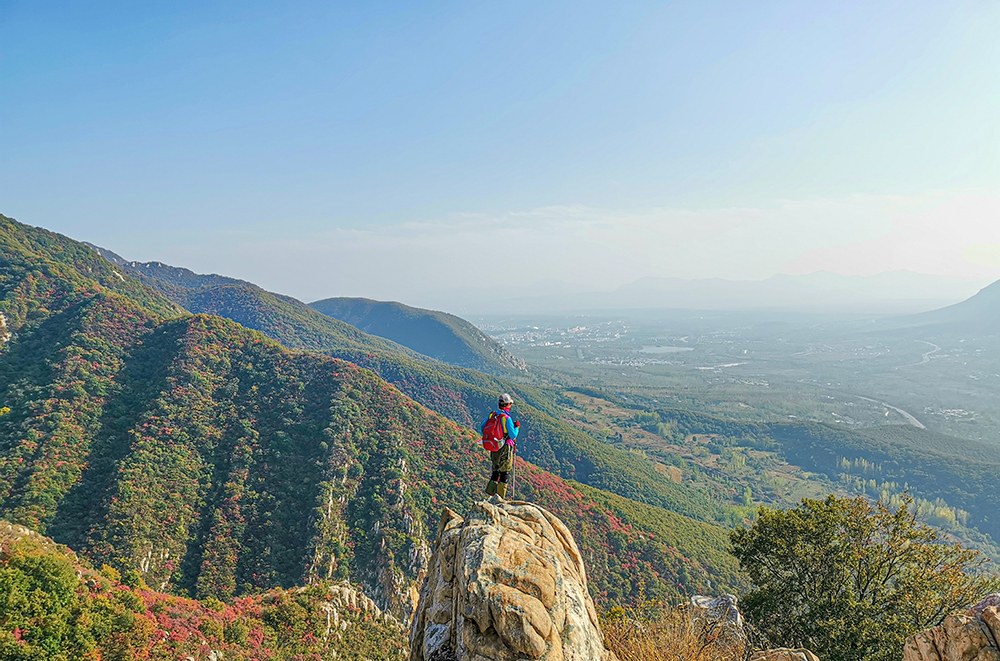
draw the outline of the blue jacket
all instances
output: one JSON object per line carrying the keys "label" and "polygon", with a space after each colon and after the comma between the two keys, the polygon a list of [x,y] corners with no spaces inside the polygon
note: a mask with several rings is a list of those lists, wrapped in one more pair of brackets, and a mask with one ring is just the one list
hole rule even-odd
{"label": "blue jacket", "polygon": [[[517,437],[519,429],[514,424],[514,422],[509,413],[502,411],[494,411],[492,415],[501,415],[505,416],[504,423],[505,434],[509,439],[508,444],[513,446],[513,442]],[[483,433],[485,426],[489,419],[489,417],[480,425],[480,433]]]}

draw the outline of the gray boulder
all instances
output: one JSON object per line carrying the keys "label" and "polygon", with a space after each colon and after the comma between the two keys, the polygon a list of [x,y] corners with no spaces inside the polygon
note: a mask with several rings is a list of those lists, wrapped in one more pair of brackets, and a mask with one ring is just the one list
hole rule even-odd
{"label": "gray boulder", "polygon": [[715,598],[699,595],[690,598],[690,603],[692,614],[692,621],[702,634],[712,635],[725,642],[736,643],[743,642],[746,636],[744,620],[739,610],[737,597],[731,594],[724,594]]}

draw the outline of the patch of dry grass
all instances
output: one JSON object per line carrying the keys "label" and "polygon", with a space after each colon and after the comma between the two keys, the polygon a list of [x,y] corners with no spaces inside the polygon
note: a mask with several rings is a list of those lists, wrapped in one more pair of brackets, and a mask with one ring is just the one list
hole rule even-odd
{"label": "patch of dry grass", "polygon": [[626,609],[618,607],[600,615],[601,623],[607,648],[615,653],[620,661],[661,661],[665,659],[672,661],[741,661],[746,657],[744,643],[731,640],[720,630],[706,629],[694,621],[689,609],[659,602],[645,601],[635,607]]}

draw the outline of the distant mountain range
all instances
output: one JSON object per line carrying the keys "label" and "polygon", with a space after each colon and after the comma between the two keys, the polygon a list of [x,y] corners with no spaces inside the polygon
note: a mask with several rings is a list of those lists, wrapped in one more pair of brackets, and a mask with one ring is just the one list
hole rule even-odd
{"label": "distant mountain range", "polygon": [[390,340],[381,349],[404,351],[404,347],[412,351],[449,364],[498,375],[525,372],[526,366],[495,341],[461,318],[446,313],[410,307],[400,303],[348,298],[331,298],[308,305],[292,297],[271,293],[250,282],[214,274],[201,274],[162,263],[129,261],[113,252],[92,244],[86,244],[106,259],[124,269],[190,312],[217,315],[233,320],[248,328],[260,331],[290,347],[322,351],[345,343],[364,344],[372,338],[362,338],[358,331]]}
{"label": "distant mountain range", "polygon": [[[565,282],[547,281],[528,287],[460,288],[433,292],[413,300],[424,307],[475,315],[568,313],[603,310],[660,309],[730,311],[779,311],[835,314],[914,315],[951,306],[972,297],[992,280],[929,275],[906,271],[892,271],[870,276],[848,276],[827,272],[796,275],[779,274],[763,280],[643,278],[609,291],[591,291]],[[334,298],[310,304],[315,309],[343,322],[349,317],[371,334],[386,338],[444,362],[491,372],[524,369],[514,357],[455,315],[396,303],[371,301],[363,298]],[[217,287],[253,288],[258,294],[267,292],[252,283],[219,275],[204,275],[158,262],[132,262],[98,246],[87,244],[112,262],[154,282],[170,298],[187,309],[228,316],[211,306],[220,304],[206,290]],[[433,329],[436,340],[412,347],[413,340]],[[305,304],[290,297],[270,293],[301,309]],[[237,320],[256,329],[252,320]]]}
{"label": "distant mountain range", "polygon": [[775,310],[832,313],[895,314],[917,313],[946,306],[966,299],[987,284],[987,280],[927,275],[904,271],[894,271],[871,276],[847,276],[826,272],[797,275],[778,274],[767,279],[742,281],[721,279],[644,278],[610,291],[581,291],[565,283],[542,282],[535,288],[522,287],[506,290],[483,290],[461,289],[436,292],[418,300],[421,304],[450,309],[463,314],[531,314],[603,310],[647,309],[730,310]]}

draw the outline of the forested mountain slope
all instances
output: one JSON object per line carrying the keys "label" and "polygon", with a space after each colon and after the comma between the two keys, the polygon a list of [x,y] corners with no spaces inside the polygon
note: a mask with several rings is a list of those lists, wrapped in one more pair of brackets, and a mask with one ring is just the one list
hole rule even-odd
{"label": "forested mountain slope", "polygon": [[527,370],[524,362],[514,357],[503,347],[464,319],[443,312],[411,307],[397,302],[376,301],[371,299],[339,297],[312,302],[308,305],[323,314],[350,324],[368,333],[389,339],[425,355],[451,364],[496,374]]}
{"label": "forested mountain slope", "polygon": [[968,523],[1000,541],[1000,450],[994,446],[950,437],[906,426],[891,426],[861,431],[850,431],[827,425],[769,425],[769,431],[790,461],[836,478],[840,475],[851,476],[870,482],[874,496],[886,489],[897,492],[907,488],[912,494],[929,500],[940,499],[969,513]]}
{"label": "forested mountain slope", "polygon": [[[480,493],[485,466],[475,434],[414,402],[374,374],[336,358],[286,348],[260,334],[218,317],[183,315],[164,299],[77,242],[0,217],[0,308],[13,335],[0,352],[0,397],[7,410],[0,420],[0,516],[48,534],[101,564],[136,572],[155,589],[219,598],[310,581],[349,577],[387,609],[405,619],[412,605],[413,583],[426,561],[427,544],[442,506],[467,507]],[[719,528],[579,487],[521,462],[519,493],[530,494],[569,522],[590,560],[594,590],[620,600],[634,595],[641,584],[649,595],[700,588],[709,579],[713,585],[735,585],[741,581]],[[621,484],[623,490],[647,493],[645,485]],[[602,462],[602,445],[586,461]]]}
{"label": "forested mountain slope", "polygon": [[[431,360],[389,340],[369,335],[346,323],[324,315],[296,300],[270,293],[253,284],[217,276],[199,276],[188,271],[152,262],[135,267],[129,272],[189,311],[220,315],[257,330],[291,348],[312,349],[368,368],[420,403],[466,427],[474,427],[494,407],[498,392],[512,392],[518,403],[516,413],[526,425],[519,449],[524,458],[562,476],[708,522],[732,524],[744,518],[672,481],[640,457],[601,442],[557,419],[560,411],[552,393],[540,388],[492,376],[478,371]],[[117,263],[127,264],[114,253],[102,252]]]}
{"label": "forested mountain slope", "polygon": [[[821,474],[849,492],[885,499],[908,491],[912,496],[962,510],[969,515],[961,523],[993,537],[991,544],[1000,539],[1000,485],[995,477],[1000,474],[1000,449],[995,445],[951,437],[906,425],[891,425],[862,429],[812,422],[753,423],[728,419],[680,409],[662,408],[643,416],[652,418],[651,429],[658,429],[664,446],[676,446],[693,435],[712,438],[711,445],[723,451],[736,449],[745,453],[773,452],[782,459],[811,473]],[[670,454],[659,453],[663,460]]]}
{"label": "forested mountain slope", "polygon": [[[294,298],[269,292],[250,282],[215,274],[201,274],[162,263],[129,261],[111,251],[92,244],[85,244],[113,263],[132,274],[190,312],[212,314],[229,318],[249,328],[260,331],[290,347],[320,350],[346,342],[367,343],[354,329],[392,342],[377,342],[374,336],[366,339],[377,348],[406,352],[402,347],[449,364],[499,375],[526,371],[526,365],[464,319],[446,313],[416,308],[397,303],[357,298],[330,298],[307,305]],[[330,323],[325,317],[344,323]]]}
{"label": "forested mountain slope", "polygon": [[334,319],[315,311],[301,301],[269,292],[250,282],[213,274],[205,275],[157,262],[140,262],[128,261],[111,251],[92,245],[94,250],[151,289],[157,291],[172,302],[191,313],[212,314],[230,319],[250,329],[257,330],[291,348],[321,351],[332,347],[365,351],[385,351],[415,357],[416,353],[403,346],[365,333],[351,325]]}

